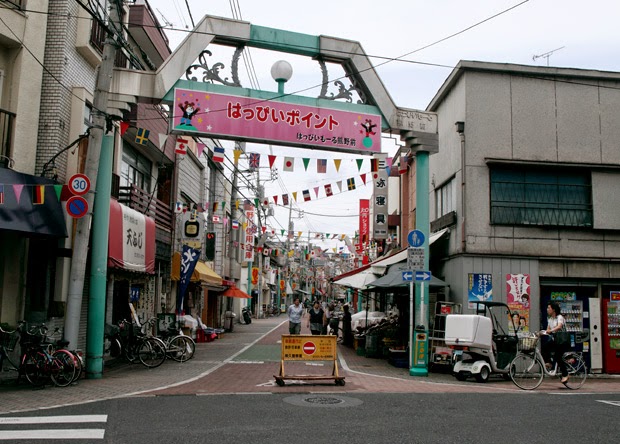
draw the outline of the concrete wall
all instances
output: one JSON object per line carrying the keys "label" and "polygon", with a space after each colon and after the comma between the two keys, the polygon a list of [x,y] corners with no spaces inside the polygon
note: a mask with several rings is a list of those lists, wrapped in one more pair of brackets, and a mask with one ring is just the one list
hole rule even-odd
{"label": "concrete wall", "polygon": [[[466,235],[466,248],[469,253],[578,258],[614,259],[619,257],[618,233],[600,230],[620,230],[620,213],[615,197],[620,181],[619,133],[620,99],[618,92],[605,86],[619,87],[618,83],[577,79],[571,82],[547,80],[498,72],[493,73],[466,71],[455,83],[438,108],[439,118],[440,152],[430,157],[431,177],[438,186],[452,175],[460,181],[460,149],[453,122],[460,120],[465,121]],[[546,228],[512,226],[494,226],[490,224],[490,184],[488,158],[519,162],[526,161],[571,164],[592,170],[594,229]],[[453,254],[459,251],[459,230],[452,230],[449,250]],[[457,201],[458,221],[463,216],[459,194]],[[432,209],[431,221],[435,213]]]}

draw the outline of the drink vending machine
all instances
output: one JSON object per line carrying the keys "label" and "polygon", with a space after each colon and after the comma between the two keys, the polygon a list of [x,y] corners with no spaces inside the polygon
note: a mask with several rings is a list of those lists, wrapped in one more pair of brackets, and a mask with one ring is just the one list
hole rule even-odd
{"label": "drink vending machine", "polygon": [[620,373],[620,300],[613,300],[603,299],[603,362],[605,372],[609,374]]}

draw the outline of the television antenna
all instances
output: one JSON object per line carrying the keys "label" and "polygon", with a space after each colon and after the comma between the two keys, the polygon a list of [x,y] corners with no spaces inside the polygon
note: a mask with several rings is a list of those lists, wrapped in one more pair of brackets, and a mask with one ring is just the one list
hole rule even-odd
{"label": "television antenna", "polygon": [[558,51],[566,47],[564,46],[557,48],[548,52],[539,55],[535,55],[532,57],[533,61],[535,61],[540,58],[546,58],[547,64],[548,67],[549,65],[549,60],[550,56],[554,54],[554,52]]}

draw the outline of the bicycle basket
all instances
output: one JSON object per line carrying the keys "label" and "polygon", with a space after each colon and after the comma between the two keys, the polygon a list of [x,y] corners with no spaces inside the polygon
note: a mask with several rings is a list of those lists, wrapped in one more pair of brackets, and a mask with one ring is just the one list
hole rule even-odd
{"label": "bicycle basket", "polygon": [[13,351],[19,339],[18,334],[1,331],[0,334],[0,345],[8,351]]}
{"label": "bicycle basket", "polygon": [[518,347],[519,350],[524,352],[535,351],[538,340],[538,337],[534,336],[535,337],[523,337],[519,338]]}

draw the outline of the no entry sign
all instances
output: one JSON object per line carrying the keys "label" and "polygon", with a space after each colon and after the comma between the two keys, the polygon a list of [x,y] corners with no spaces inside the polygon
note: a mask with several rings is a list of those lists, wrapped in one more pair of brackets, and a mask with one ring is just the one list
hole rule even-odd
{"label": "no entry sign", "polygon": [[316,347],[314,343],[309,341],[303,344],[303,352],[308,355],[312,355],[316,351]]}
{"label": "no entry sign", "polygon": [[330,335],[325,336],[317,335],[282,335],[282,360],[287,361],[330,361],[336,359],[336,336]]}

